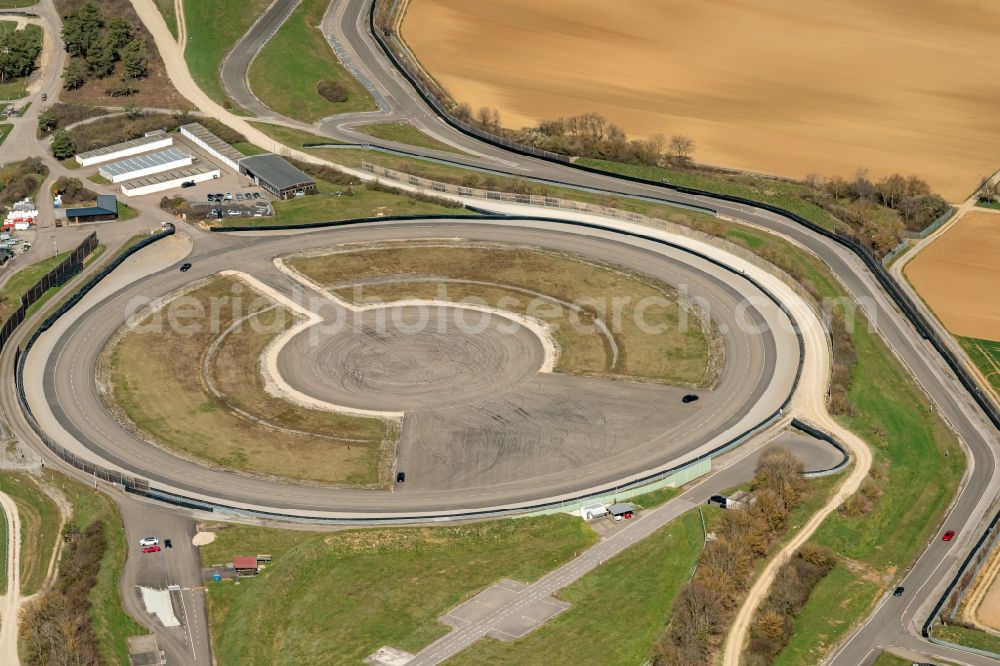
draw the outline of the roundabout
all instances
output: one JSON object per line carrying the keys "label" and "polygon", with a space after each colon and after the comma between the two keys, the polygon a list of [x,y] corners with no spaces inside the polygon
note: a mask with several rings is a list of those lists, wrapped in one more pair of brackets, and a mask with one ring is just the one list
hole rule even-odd
{"label": "roundabout", "polygon": [[[195,268],[183,275],[173,267],[186,251],[182,239],[171,239],[132,258],[106,280],[98,298],[91,294],[41,338],[26,360],[26,396],[37,418],[59,425],[48,430],[59,443],[82,456],[149,481],[152,493],[249,511],[320,519],[401,518],[525,508],[611,490],[679,467],[736,440],[773,417],[787,402],[800,374],[801,348],[792,320],[765,289],[746,277],[750,265],[734,270],[713,259],[662,238],[625,234],[612,229],[580,228],[556,221],[514,220],[501,223],[451,221],[378,223],[294,235],[245,237],[210,252],[210,263],[196,252],[187,257]],[[274,360],[260,363],[269,393],[273,381],[309,398],[313,410],[383,413],[381,419],[399,422],[395,447],[378,466],[379,482],[362,487],[283,477],[281,469],[243,470],[159,443],[108,409],[95,382],[102,352],[125,322],[157,298],[169,303],[175,294],[220,274],[240,277],[269,301],[261,307],[289,309],[299,321],[262,355]],[[547,327],[520,312],[410,298],[378,306],[358,305],[334,296],[326,288],[282,268],[284,258],[318,248],[393,241],[420,242],[444,237],[478,243],[503,243],[590,258],[682,291],[709,314],[720,335],[725,361],[714,384],[696,390],[700,400],[684,402],[692,387],[551,371],[564,348],[545,343]],[[277,453],[291,461],[308,453],[292,446]],[[393,470],[406,471],[406,484],[392,485]],[[196,422],[178,413],[167,422]],[[48,356],[43,372],[29,370]],[[313,459],[322,460],[322,442]],[[266,424],[261,446],[269,443]],[[352,453],[366,445],[348,444]]]}

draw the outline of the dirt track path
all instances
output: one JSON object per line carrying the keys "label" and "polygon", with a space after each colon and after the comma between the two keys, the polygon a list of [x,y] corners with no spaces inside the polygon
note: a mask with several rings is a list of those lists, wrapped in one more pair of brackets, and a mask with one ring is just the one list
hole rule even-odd
{"label": "dirt track path", "polygon": [[20,564],[20,539],[21,529],[19,515],[15,502],[7,495],[0,491],[0,506],[4,512],[7,528],[7,593],[0,598],[0,612],[2,616],[0,627],[0,663],[11,665],[20,663],[18,655],[18,618],[21,601],[19,568]]}

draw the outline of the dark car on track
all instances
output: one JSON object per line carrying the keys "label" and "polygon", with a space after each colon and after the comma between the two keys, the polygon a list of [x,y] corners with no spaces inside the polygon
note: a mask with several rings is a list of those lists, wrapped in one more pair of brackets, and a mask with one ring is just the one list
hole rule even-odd
{"label": "dark car on track", "polygon": [[186,181],[181,183],[181,188],[188,188],[196,186],[196,182],[192,180],[190,181]]}
{"label": "dark car on track", "polygon": [[692,394],[687,394],[682,397],[682,403],[686,404],[697,401],[699,398],[699,396]]}
{"label": "dark car on track", "polygon": [[398,472],[396,476],[396,481],[397,483],[401,483],[405,482],[405,472]]}
{"label": "dark car on track", "polygon": [[192,267],[191,263],[186,262],[182,264],[180,268],[180,272],[186,272]]}
{"label": "dark car on track", "polygon": [[895,597],[901,597],[904,591],[904,587],[903,586],[900,586],[896,587],[893,593],[894,598]]}

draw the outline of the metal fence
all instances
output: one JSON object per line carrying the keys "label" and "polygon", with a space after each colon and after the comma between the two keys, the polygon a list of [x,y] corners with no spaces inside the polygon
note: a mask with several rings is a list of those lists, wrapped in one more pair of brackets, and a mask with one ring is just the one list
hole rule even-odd
{"label": "metal fence", "polygon": [[97,238],[96,233],[91,233],[71,252],[69,256],[30,287],[22,297],[19,307],[8,318],[0,329],[0,351],[4,347],[7,341],[14,331],[23,321],[27,314],[29,308],[41,298],[49,289],[62,285],[82,270],[85,258],[94,251],[97,246]]}
{"label": "metal fence", "polygon": [[[60,458],[75,467],[102,480],[119,485],[130,491],[144,492],[149,490],[149,481],[144,479],[125,475],[120,472],[102,467],[80,457],[51,438],[43,431],[34,416],[26,399],[24,384],[24,368],[28,353],[42,333],[50,329],[59,318],[63,316],[115,269],[135,252],[175,232],[173,225],[168,225],[166,229],[156,234],[148,236],[124,251],[100,272],[93,276],[64,303],[45,319],[28,340],[23,349],[18,349],[15,354],[15,384],[19,405],[29,425],[47,447]],[[96,245],[96,234],[91,234],[93,239]]]}

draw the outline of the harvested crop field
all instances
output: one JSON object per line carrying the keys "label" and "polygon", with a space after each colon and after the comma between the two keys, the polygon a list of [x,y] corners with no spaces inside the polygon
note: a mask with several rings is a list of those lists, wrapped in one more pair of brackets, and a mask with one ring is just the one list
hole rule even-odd
{"label": "harvested crop field", "polygon": [[636,137],[682,133],[696,139],[696,161],[794,177],[811,173],[851,175],[862,166],[875,177],[896,171],[919,174],[949,200],[965,200],[983,174],[995,172],[1000,140],[994,112],[1000,102],[1000,55],[994,44],[1000,29],[1000,6],[954,0],[864,2],[860,0],[807,0],[797,3],[745,0],[624,0],[612,3],[588,0],[465,2],[461,0],[411,0],[402,33],[419,59],[458,101],[499,108],[504,126],[520,128],[535,121],[598,111]]}
{"label": "harvested crop field", "polygon": [[1000,291],[1000,272],[997,261],[1000,251],[1000,214],[984,212],[973,212],[966,215],[912,260],[904,270],[908,279],[949,330],[956,335],[1000,342],[1000,300],[996,296]]}

